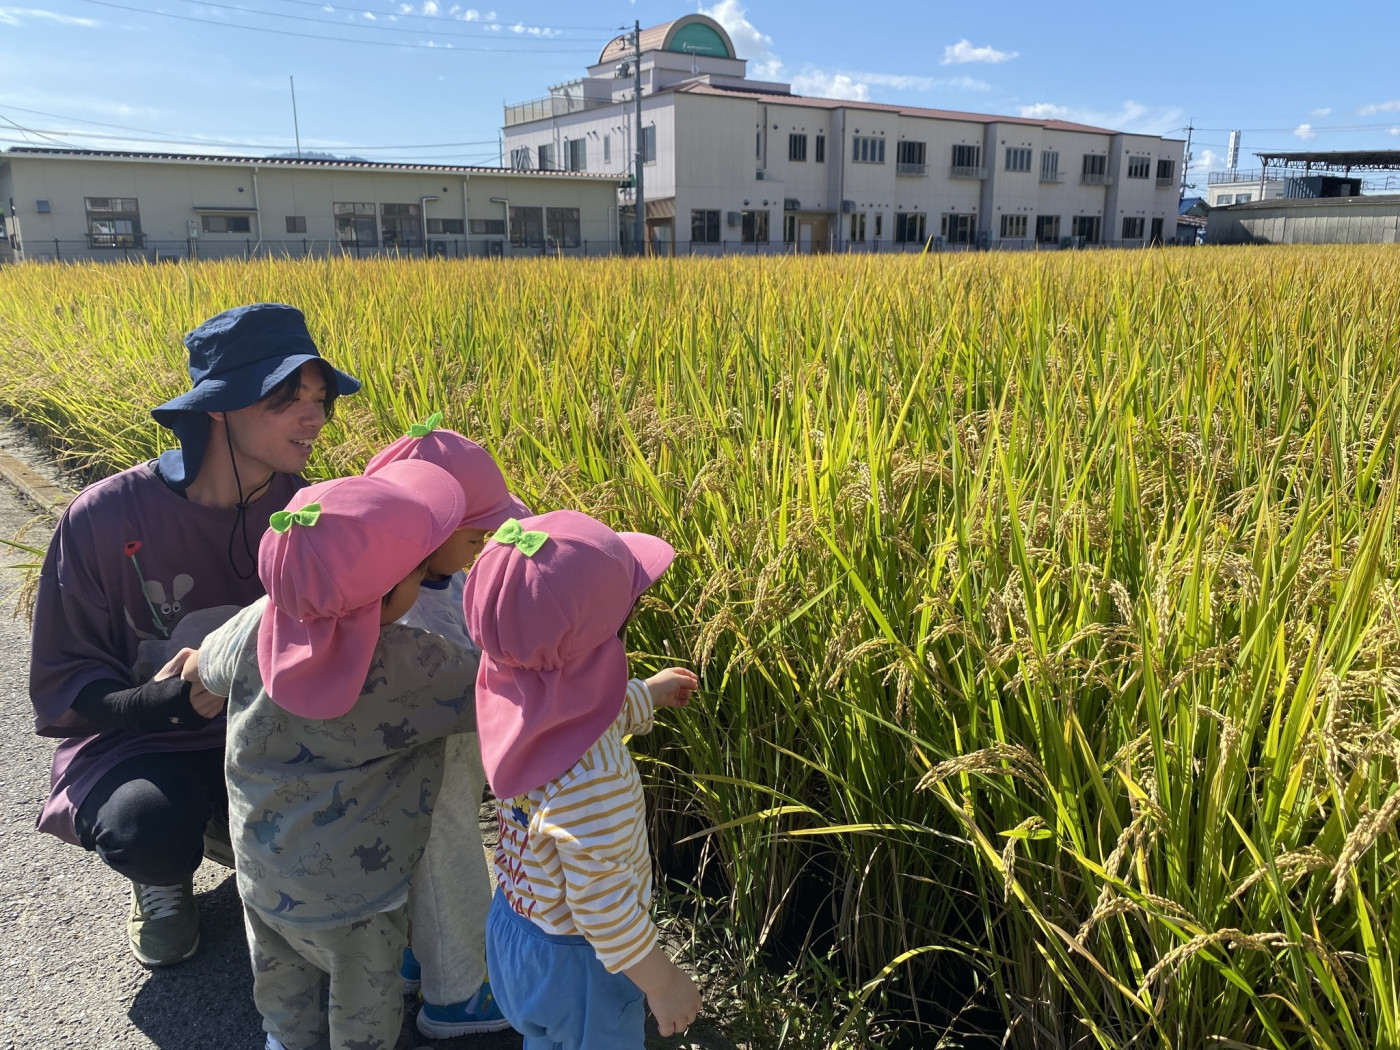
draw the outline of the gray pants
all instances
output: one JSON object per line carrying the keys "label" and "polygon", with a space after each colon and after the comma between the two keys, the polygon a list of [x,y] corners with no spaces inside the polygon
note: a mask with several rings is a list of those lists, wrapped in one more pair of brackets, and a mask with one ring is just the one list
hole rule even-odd
{"label": "gray pants", "polygon": [[[333,928],[305,928],[275,923],[245,904],[245,923],[254,973],[254,1000],[264,1020],[264,1030],[278,1038],[290,1050],[304,1050],[328,1034],[332,1050],[393,1050],[400,1033],[403,1015],[403,985],[399,971],[403,949],[407,946],[407,914],[404,906]],[[322,1011],[323,989],[328,975],[328,1015]]]}

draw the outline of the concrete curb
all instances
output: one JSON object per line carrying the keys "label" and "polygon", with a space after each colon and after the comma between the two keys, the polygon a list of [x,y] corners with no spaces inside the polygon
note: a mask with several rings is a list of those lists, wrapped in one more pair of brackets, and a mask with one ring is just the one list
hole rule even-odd
{"label": "concrete curb", "polygon": [[16,490],[26,500],[40,509],[56,515],[60,513],[74,495],[33,470],[4,450],[0,448],[0,478]]}

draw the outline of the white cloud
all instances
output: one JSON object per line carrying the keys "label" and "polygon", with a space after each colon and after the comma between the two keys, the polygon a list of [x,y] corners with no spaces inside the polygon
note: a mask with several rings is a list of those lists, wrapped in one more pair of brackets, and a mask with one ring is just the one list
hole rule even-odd
{"label": "white cloud", "polygon": [[1131,133],[1161,135],[1180,130],[1184,113],[1179,107],[1149,107],[1127,99],[1118,111],[1103,111],[1073,107],[1044,102],[1018,107],[1019,114],[1023,117],[1039,120],[1060,120],[1097,126]]}
{"label": "white cloud", "polygon": [[929,92],[942,87],[978,91],[989,89],[990,85],[970,77],[940,78],[913,75],[872,72],[833,72],[817,69],[807,69],[792,78],[792,89],[795,94],[857,101],[870,101],[872,86],[897,91]]}
{"label": "white cloud", "polygon": [[983,91],[990,90],[991,86],[988,82],[968,76],[958,76],[939,82],[948,86],[964,90],[977,91]]}
{"label": "white cloud", "polygon": [[362,16],[367,20],[372,21],[377,21],[376,17],[373,13],[368,11],[363,11],[365,12],[361,12]]}
{"label": "white cloud", "polygon": [[422,13],[426,16],[436,16],[439,12],[439,7],[435,0],[425,0],[422,7]]}
{"label": "white cloud", "polygon": [[1400,112],[1400,99],[1395,99],[1380,103],[1364,105],[1357,111],[1359,115],[1372,115],[1389,112]]}
{"label": "white cloud", "polygon": [[11,7],[0,7],[0,23],[15,26],[22,25],[22,19],[40,19],[53,21],[65,25],[72,25],[90,28],[97,27],[101,24],[98,20],[66,15],[46,10]]}
{"label": "white cloud", "polygon": [[1400,126],[1394,126],[1389,129],[1389,133],[1393,136],[1400,136]]}
{"label": "white cloud", "polygon": [[1316,137],[1316,132],[1309,123],[1303,123],[1293,130],[1293,134],[1304,141],[1310,140]]}
{"label": "white cloud", "polygon": [[746,17],[746,8],[737,0],[720,0],[711,7],[699,6],[699,13],[712,18],[721,24],[733,41],[737,57],[749,60],[748,73],[751,78],[759,80],[776,80],[784,76],[784,64],[772,48],[772,38],[758,30]]}
{"label": "white cloud", "polygon": [[816,71],[795,76],[792,81],[792,88],[795,94],[855,101],[869,101],[869,84],[859,83],[846,74],[829,74]]}
{"label": "white cloud", "polygon": [[955,44],[946,46],[941,64],[986,63],[1001,63],[1017,57],[1019,52],[1004,52],[990,46],[974,47],[968,39],[964,38]]}
{"label": "white cloud", "polygon": [[1331,112],[1331,107],[1321,107],[1313,109],[1310,113],[1310,116],[1317,118],[1325,118],[1329,116]]}
{"label": "white cloud", "polygon": [[1190,166],[1198,171],[1224,170],[1225,166],[1225,158],[1210,149],[1203,149],[1198,158],[1193,160]]}

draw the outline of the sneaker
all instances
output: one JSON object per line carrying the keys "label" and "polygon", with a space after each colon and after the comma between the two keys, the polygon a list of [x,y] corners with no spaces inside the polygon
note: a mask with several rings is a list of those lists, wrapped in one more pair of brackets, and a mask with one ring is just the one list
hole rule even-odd
{"label": "sneaker", "polygon": [[404,982],[404,994],[417,994],[421,987],[421,967],[410,946],[403,951],[400,974]]}
{"label": "sneaker", "polygon": [[496,1002],[488,980],[482,984],[477,994],[467,1001],[446,1006],[441,1006],[424,1002],[417,1016],[416,1027],[421,1034],[430,1038],[446,1038],[457,1035],[503,1031],[511,1027]]}
{"label": "sneaker", "polygon": [[203,853],[206,858],[227,868],[235,868],[235,862],[226,812],[217,813],[209,819],[203,834]]}
{"label": "sneaker", "polygon": [[132,901],[128,924],[128,938],[132,952],[142,964],[153,967],[165,966],[185,961],[195,954],[199,941],[198,911],[193,896],[192,879],[186,879],[183,883],[169,886],[146,885],[132,882]]}

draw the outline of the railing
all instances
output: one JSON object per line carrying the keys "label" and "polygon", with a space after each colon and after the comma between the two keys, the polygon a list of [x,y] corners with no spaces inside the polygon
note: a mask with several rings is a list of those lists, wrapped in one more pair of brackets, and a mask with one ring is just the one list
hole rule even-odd
{"label": "railing", "polygon": [[89,249],[140,249],[146,246],[146,238],[144,233],[122,234],[101,234],[91,233],[87,235]]}
{"label": "railing", "polygon": [[896,174],[903,176],[922,176],[926,175],[926,164],[923,162],[897,162],[896,169]]}
{"label": "railing", "polygon": [[1039,177],[1040,183],[1062,183],[1064,177],[1062,173],[1058,171],[1046,171],[1042,170]]}
{"label": "railing", "polygon": [[949,178],[958,179],[986,179],[988,175],[987,167],[953,165],[949,170]]}
{"label": "railing", "polygon": [[552,95],[516,104],[508,104],[504,106],[504,125],[508,126],[600,108],[614,104],[613,99],[602,99],[582,98],[571,95]]}
{"label": "railing", "polygon": [[1157,189],[1175,188],[1178,184],[1177,179],[1173,176],[1162,177],[1158,176],[1155,181]]}
{"label": "railing", "polygon": [[1081,174],[1081,185],[1110,186],[1113,182],[1113,176],[1105,173],[1093,173],[1085,172]]}
{"label": "railing", "polygon": [[[1209,172],[1207,177],[1208,185],[1239,183],[1258,183],[1262,180],[1269,181],[1283,181],[1283,176],[1279,175],[1268,177],[1261,168],[1247,171],[1233,170]],[[1319,174],[1328,174],[1320,168],[1314,173]]]}

